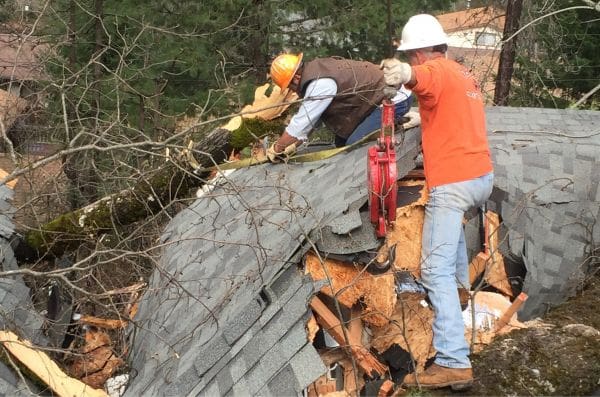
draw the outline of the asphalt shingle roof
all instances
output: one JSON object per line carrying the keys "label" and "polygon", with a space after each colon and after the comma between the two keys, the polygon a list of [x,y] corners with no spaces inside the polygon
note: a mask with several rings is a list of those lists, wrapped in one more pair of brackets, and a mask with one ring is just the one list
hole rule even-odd
{"label": "asphalt shingle roof", "polygon": [[[325,227],[343,229],[348,226],[338,220],[352,205],[366,198],[366,151],[366,146],[319,163],[256,166],[230,174],[226,183],[200,199],[173,219],[163,234],[164,251],[136,317],[131,353],[132,379],[125,395],[296,395],[326,369],[309,342],[305,330],[309,297],[318,289],[295,265],[309,245],[308,236]],[[489,135],[496,175],[495,206],[509,228],[509,251],[522,256],[528,271],[525,287],[531,298],[525,304],[524,315],[531,316],[543,310],[546,304],[560,301],[571,292],[581,273],[578,267],[584,260],[590,233],[580,225],[599,216],[598,180],[600,176],[598,157],[600,112],[495,107],[487,109]],[[399,156],[399,177],[413,168],[419,144],[419,130],[408,131]],[[599,237],[597,228],[592,232],[597,242]]]}
{"label": "asphalt shingle roof", "polygon": [[[175,395],[210,394],[218,388],[219,394],[225,394],[231,390],[246,390],[253,394],[292,385],[297,394],[325,370],[314,349],[307,341],[305,326],[309,298],[315,289],[311,281],[300,274],[295,265],[300,257],[290,260],[294,252],[308,249],[307,236],[338,218],[353,204],[366,197],[366,146],[328,160],[302,164],[256,166],[233,173],[227,183],[196,202],[173,219],[162,237],[165,248],[160,267],[152,279],[137,316],[137,328],[131,362],[138,374],[128,390],[128,395],[166,393]],[[399,167],[404,174],[414,167],[414,159],[418,153],[419,135],[414,129],[408,133],[401,151],[405,156]],[[295,376],[286,383],[278,380],[279,370]]]}
{"label": "asphalt shingle roof", "polygon": [[[45,345],[46,341],[41,333],[42,323],[42,318],[33,307],[29,293],[29,289],[24,283],[21,276],[14,276],[0,278],[0,329],[8,329],[33,342]],[[2,271],[10,271],[18,268],[14,253],[10,243],[10,239],[14,231],[14,225],[12,221],[15,209],[11,206],[14,191],[5,185],[0,185],[0,262]],[[32,385],[25,385],[20,377],[16,376],[12,368],[0,362],[0,395],[12,396],[31,395],[30,390],[35,391],[37,387]]]}
{"label": "asphalt shingle roof", "polygon": [[529,297],[520,314],[525,319],[543,314],[550,306],[560,303],[573,294],[582,281],[591,242],[600,239],[600,228],[593,226],[600,214],[600,192],[598,188],[600,177],[600,112],[590,111],[497,107],[488,109],[487,116],[490,146],[492,150],[495,168],[495,186],[497,190],[493,195],[498,205],[498,211],[509,230],[508,245],[510,252],[522,258],[528,270],[524,285]]}

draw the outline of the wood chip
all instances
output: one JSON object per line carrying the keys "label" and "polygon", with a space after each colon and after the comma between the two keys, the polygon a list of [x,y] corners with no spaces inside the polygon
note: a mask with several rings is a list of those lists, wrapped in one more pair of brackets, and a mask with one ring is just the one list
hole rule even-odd
{"label": "wood chip", "polygon": [[311,315],[306,325],[307,333],[308,340],[312,343],[317,333],[320,328],[314,316]]}
{"label": "wood chip", "polygon": [[[474,294],[474,305],[472,305],[473,300],[470,301],[468,307],[463,313],[463,318],[465,322],[465,333],[467,340],[473,342],[473,348],[475,352],[480,351],[484,346],[488,344],[499,334],[509,332],[514,329],[526,328],[527,326],[518,320],[514,312],[508,322],[498,334],[495,330],[496,325],[501,317],[511,306],[510,300],[502,294],[488,291],[479,291]],[[475,336],[473,339],[472,330],[473,317],[475,320]]]}

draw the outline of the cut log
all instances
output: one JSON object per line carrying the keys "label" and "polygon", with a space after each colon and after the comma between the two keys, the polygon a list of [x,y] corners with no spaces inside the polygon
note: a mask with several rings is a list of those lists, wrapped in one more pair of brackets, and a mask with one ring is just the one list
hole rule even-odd
{"label": "cut log", "polygon": [[59,368],[57,364],[44,353],[33,348],[30,342],[26,340],[20,340],[17,335],[9,331],[0,331],[0,340],[7,349],[13,355],[47,385],[59,396],[64,397],[80,396],[99,397],[105,397],[109,396],[103,390],[95,389],[84,383],[76,379],[70,377]]}
{"label": "cut log", "polygon": [[[62,215],[36,229],[30,231],[24,236],[28,245],[40,253],[49,253],[58,256],[67,251],[77,248],[86,238],[110,231],[115,227],[127,225],[140,220],[164,210],[174,200],[179,197],[189,197],[191,191],[202,183],[202,179],[186,170],[186,163],[176,160],[161,168],[147,179],[141,178],[135,186],[123,192],[106,197],[88,206]],[[218,147],[212,142],[215,158],[217,162],[223,146]],[[223,134],[215,132],[210,136],[224,138]],[[208,165],[213,162],[206,160]]]}

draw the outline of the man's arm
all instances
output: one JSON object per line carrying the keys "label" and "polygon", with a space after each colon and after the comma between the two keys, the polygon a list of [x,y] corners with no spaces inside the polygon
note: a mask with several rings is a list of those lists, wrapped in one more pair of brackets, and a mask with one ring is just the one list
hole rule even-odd
{"label": "man's arm", "polygon": [[313,130],[320,119],[322,114],[328,107],[337,93],[337,85],[334,79],[328,78],[314,79],[308,84],[304,98],[299,110],[292,118],[285,131],[281,136],[269,149],[268,157],[272,161],[276,161],[278,155],[282,154],[292,145],[297,145],[308,139],[309,133]]}

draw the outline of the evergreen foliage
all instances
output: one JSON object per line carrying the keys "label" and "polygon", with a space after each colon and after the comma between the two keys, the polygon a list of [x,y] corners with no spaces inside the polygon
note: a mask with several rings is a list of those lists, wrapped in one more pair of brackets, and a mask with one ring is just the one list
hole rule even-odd
{"label": "evergreen foliage", "polygon": [[[600,46],[600,13],[580,8],[549,15],[554,12],[576,6],[582,7],[584,2],[569,0],[558,0],[547,3],[531,2],[526,4],[528,11],[522,20],[522,24],[540,17],[547,15],[537,23],[525,29],[518,38],[515,78],[518,83],[512,85],[512,105],[525,106],[564,108],[575,102],[600,83]],[[580,107],[582,108],[599,109],[599,103],[597,95]]]}

